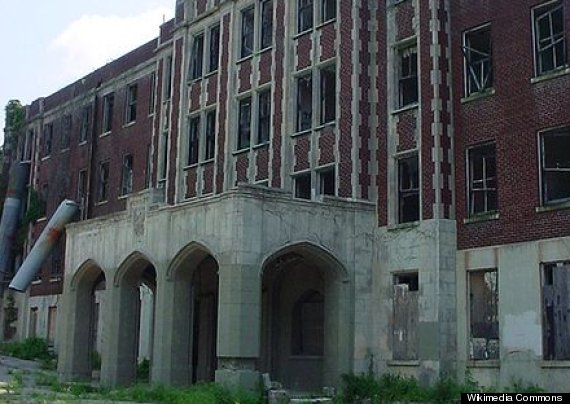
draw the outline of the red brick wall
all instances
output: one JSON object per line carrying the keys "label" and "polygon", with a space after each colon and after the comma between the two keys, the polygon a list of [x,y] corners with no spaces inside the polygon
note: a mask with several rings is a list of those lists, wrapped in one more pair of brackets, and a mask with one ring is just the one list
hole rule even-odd
{"label": "red brick wall", "polygon": [[297,59],[296,70],[300,70],[308,67],[312,65],[311,58],[312,42],[312,38],[309,31],[303,35],[297,38],[295,46],[295,51]]}
{"label": "red brick wall", "polygon": [[[229,105],[228,93],[229,89],[229,65],[230,27],[231,18],[229,13],[223,16],[221,24],[221,63],[219,68],[220,80],[220,90],[218,104],[219,108],[218,117],[227,116]],[[220,119],[217,136],[217,152],[215,156],[216,165],[215,170],[215,190],[217,194],[223,192],[224,182],[225,146],[226,138],[226,127],[223,121]]]}
{"label": "red brick wall", "polygon": [[251,89],[252,77],[252,59],[247,59],[239,63],[238,68],[238,92],[241,93],[247,91]]}
{"label": "red brick wall", "polygon": [[[371,159],[371,155],[369,141],[371,134],[370,128],[368,120],[371,113],[371,109],[369,97],[371,82],[367,67],[371,64],[370,52],[360,52],[361,73],[359,79],[360,92],[359,108],[361,119],[358,131],[358,135],[360,139],[360,147],[358,151],[360,162],[358,178],[358,183],[360,187],[360,195],[355,196],[365,199],[369,199],[369,187],[371,184],[371,178],[369,170],[369,164]],[[361,49],[367,49],[369,40],[369,33],[366,21],[370,20],[370,13],[368,7],[364,6],[359,9],[359,15],[362,22],[359,32]]]}
{"label": "red brick wall", "polygon": [[275,7],[276,7],[275,30],[275,40],[274,61],[275,65],[274,82],[274,86],[272,104],[274,109],[273,118],[273,130],[270,161],[272,170],[271,183],[272,187],[282,187],[281,169],[282,159],[281,160],[283,128],[282,126],[283,114],[282,107],[284,67],[284,46],[283,39],[285,36],[285,2],[277,1]]}
{"label": "red brick wall", "polygon": [[320,35],[320,39],[319,44],[321,48],[320,53],[320,60],[323,61],[327,60],[336,56],[336,51],[335,46],[337,30],[336,29],[336,24],[330,23],[323,26],[319,29]]}
{"label": "red brick wall", "polygon": [[416,139],[417,133],[417,110],[409,110],[398,114],[397,132],[398,140],[397,152],[401,152],[414,149],[417,145]]}
{"label": "red brick wall", "polygon": [[212,193],[214,188],[213,189],[214,183],[213,185],[214,175],[214,163],[212,162],[208,162],[202,166],[203,170],[203,180],[202,193],[203,195]]}
{"label": "red brick wall", "polygon": [[319,156],[318,163],[319,166],[324,165],[335,162],[335,157],[334,153],[336,142],[336,137],[333,128],[329,126],[320,131],[318,139]]}
{"label": "red brick wall", "polygon": [[377,206],[378,216],[378,223],[381,227],[388,224],[387,211],[388,180],[387,165],[388,159],[387,146],[387,135],[388,129],[386,125],[387,119],[387,93],[386,89],[387,75],[387,67],[383,57],[387,53],[386,22],[386,11],[385,2],[378,2],[378,8],[375,17],[378,27],[376,38],[376,42],[378,54],[378,64],[377,62],[378,74],[376,84],[376,90],[378,94],[377,114],[378,126],[376,134],[378,146],[376,158],[378,162],[378,172],[376,184],[378,188]]}
{"label": "red brick wall", "polygon": [[256,172],[255,181],[260,181],[268,179],[269,174],[268,170],[269,166],[269,146],[266,145],[255,150],[256,160],[256,168],[257,168]]}
{"label": "red brick wall", "polygon": [[180,112],[180,100],[182,77],[183,45],[184,41],[180,38],[175,41],[174,47],[173,62],[174,70],[173,74],[172,103],[170,142],[169,163],[168,180],[169,184],[167,188],[167,202],[172,205],[175,201],[176,165],[177,148],[178,140],[178,128]]}
{"label": "red brick wall", "polygon": [[397,36],[396,40],[401,40],[413,36],[415,32],[414,31],[413,24],[414,12],[413,1],[404,1],[396,6],[396,24]]}
{"label": "red brick wall", "polygon": [[[462,249],[570,235],[570,210],[536,213],[536,207],[540,206],[538,146],[538,131],[552,127],[570,124],[570,99],[567,95],[570,88],[570,76],[564,76],[532,85],[534,70],[531,18],[531,8],[541,2],[534,0],[522,0],[514,8],[508,0],[481,3],[462,0],[452,2],[452,56],[453,60],[455,137],[458,239],[459,248]],[[467,217],[466,184],[466,148],[485,141],[495,141],[497,154],[498,204],[499,219],[477,223],[463,224],[463,220]],[[463,94],[463,59],[460,49],[463,31],[487,22],[491,22],[495,94],[486,98],[462,104],[459,99]],[[566,44],[570,45],[570,1],[565,0]]]}
{"label": "red brick wall", "polygon": [[236,161],[235,169],[236,173],[236,179],[235,184],[242,182],[248,182],[249,155],[248,153],[242,153],[237,156]]}
{"label": "red brick wall", "polygon": [[196,189],[197,181],[198,177],[197,172],[197,167],[195,166],[186,170],[186,190],[185,197],[188,198],[192,198],[197,196]]}
{"label": "red brick wall", "polygon": [[202,81],[194,81],[190,86],[189,112],[193,112],[199,110],[201,105],[200,106],[200,102],[202,87]]}
{"label": "red brick wall", "polygon": [[305,134],[294,138],[294,151],[295,159],[294,170],[295,172],[303,170],[310,168],[310,151],[311,147],[310,136],[311,135]]}
{"label": "red brick wall", "polygon": [[258,85],[262,85],[271,81],[272,57],[272,53],[269,51],[265,51],[260,55],[259,66],[259,70]]}

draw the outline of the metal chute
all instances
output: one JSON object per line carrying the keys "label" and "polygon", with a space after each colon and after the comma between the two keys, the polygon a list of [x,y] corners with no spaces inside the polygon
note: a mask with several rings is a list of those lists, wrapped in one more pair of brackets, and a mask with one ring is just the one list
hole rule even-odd
{"label": "metal chute", "polygon": [[11,268],[13,246],[17,231],[21,213],[22,203],[25,193],[29,177],[29,163],[19,163],[14,164],[10,172],[9,183],[6,194],[0,225],[0,289],[4,287],[2,281],[6,273],[11,272]]}
{"label": "metal chute", "polygon": [[21,292],[25,291],[29,285],[34,279],[44,260],[48,257],[64,230],[65,225],[70,222],[78,210],[78,204],[70,200],[63,200],[42,232],[34,246],[15,275],[9,286],[10,289]]}

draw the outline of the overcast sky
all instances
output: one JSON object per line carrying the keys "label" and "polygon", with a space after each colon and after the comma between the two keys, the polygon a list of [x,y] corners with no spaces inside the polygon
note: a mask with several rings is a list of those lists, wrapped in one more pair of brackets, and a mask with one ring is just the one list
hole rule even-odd
{"label": "overcast sky", "polygon": [[18,99],[25,105],[37,98],[48,95],[134,48],[157,36],[159,25],[173,16],[175,0],[0,0],[0,32],[2,56],[0,60],[0,144],[3,143],[4,108],[10,99]]}

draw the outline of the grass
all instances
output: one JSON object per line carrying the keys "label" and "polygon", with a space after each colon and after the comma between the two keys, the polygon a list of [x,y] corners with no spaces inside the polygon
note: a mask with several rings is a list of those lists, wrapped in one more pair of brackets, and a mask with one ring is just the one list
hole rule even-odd
{"label": "grass", "polygon": [[28,360],[36,360],[45,361],[47,364],[55,361],[55,356],[49,350],[47,342],[45,339],[37,338],[29,338],[21,342],[8,342],[0,343],[0,353],[21,359]]}
{"label": "grass", "polygon": [[[485,388],[479,385],[468,374],[463,383],[451,378],[442,378],[432,386],[422,387],[415,378],[391,374],[386,374],[377,379],[371,374],[357,375],[343,375],[341,393],[334,399],[338,403],[358,403],[369,399],[371,403],[392,402],[424,402],[441,403],[458,402],[461,393],[500,391],[499,388]],[[544,391],[540,387],[520,381],[515,381],[512,385],[505,388],[504,392],[536,393]]]}

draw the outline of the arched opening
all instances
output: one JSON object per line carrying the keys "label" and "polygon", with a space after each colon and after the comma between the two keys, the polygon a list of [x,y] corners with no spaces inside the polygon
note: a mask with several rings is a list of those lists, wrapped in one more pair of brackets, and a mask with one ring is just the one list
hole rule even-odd
{"label": "arched opening", "polygon": [[85,380],[98,379],[102,361],[101,354],[105,338],[105,331],[104,322],[100,318],[106,304],[106,282],[105,275],[101,268],[93,262],[88,262],[79,269],[72,283],[75,291],[75,297],[73,331],[73,351],[71,357],[71,377]]}
{"label": "arched opening", "polygon": [[204,248],[193,244],[185,249],[173,262],[172,271],[172,279],[175,283],[174,290],[174,305],[175,309],[173,327],[172,360],[172,383],[184,385],[201,381],[213,381],[217,365],[217,327],[219,291],[218,264],[211,254]]}
{"label": "arched opening", "polygon": [[310,244],[300,244],[282,250],[268,259],[263,267],[262,284],[262,345],[260,361],[261,371],[269,373],[272,380],[280,381],[286,388],[303,392],[320,391],[323,386],[336,385],[341,374],[349,371],[350,345],[350,324],[346,305],[348,289],[345,282],[344,270],[336,260],[326,252]]}
{"label": "arched opening", "polygon": [[142,255],[134,254],[125,261],[118,271],[119,301],[119,315],[118,330],[119,338],[117,346],[117,384],[129,384],[135,382],[149,382],[151,372],[154,336],[156,290],[157,277],[155,267]]}

